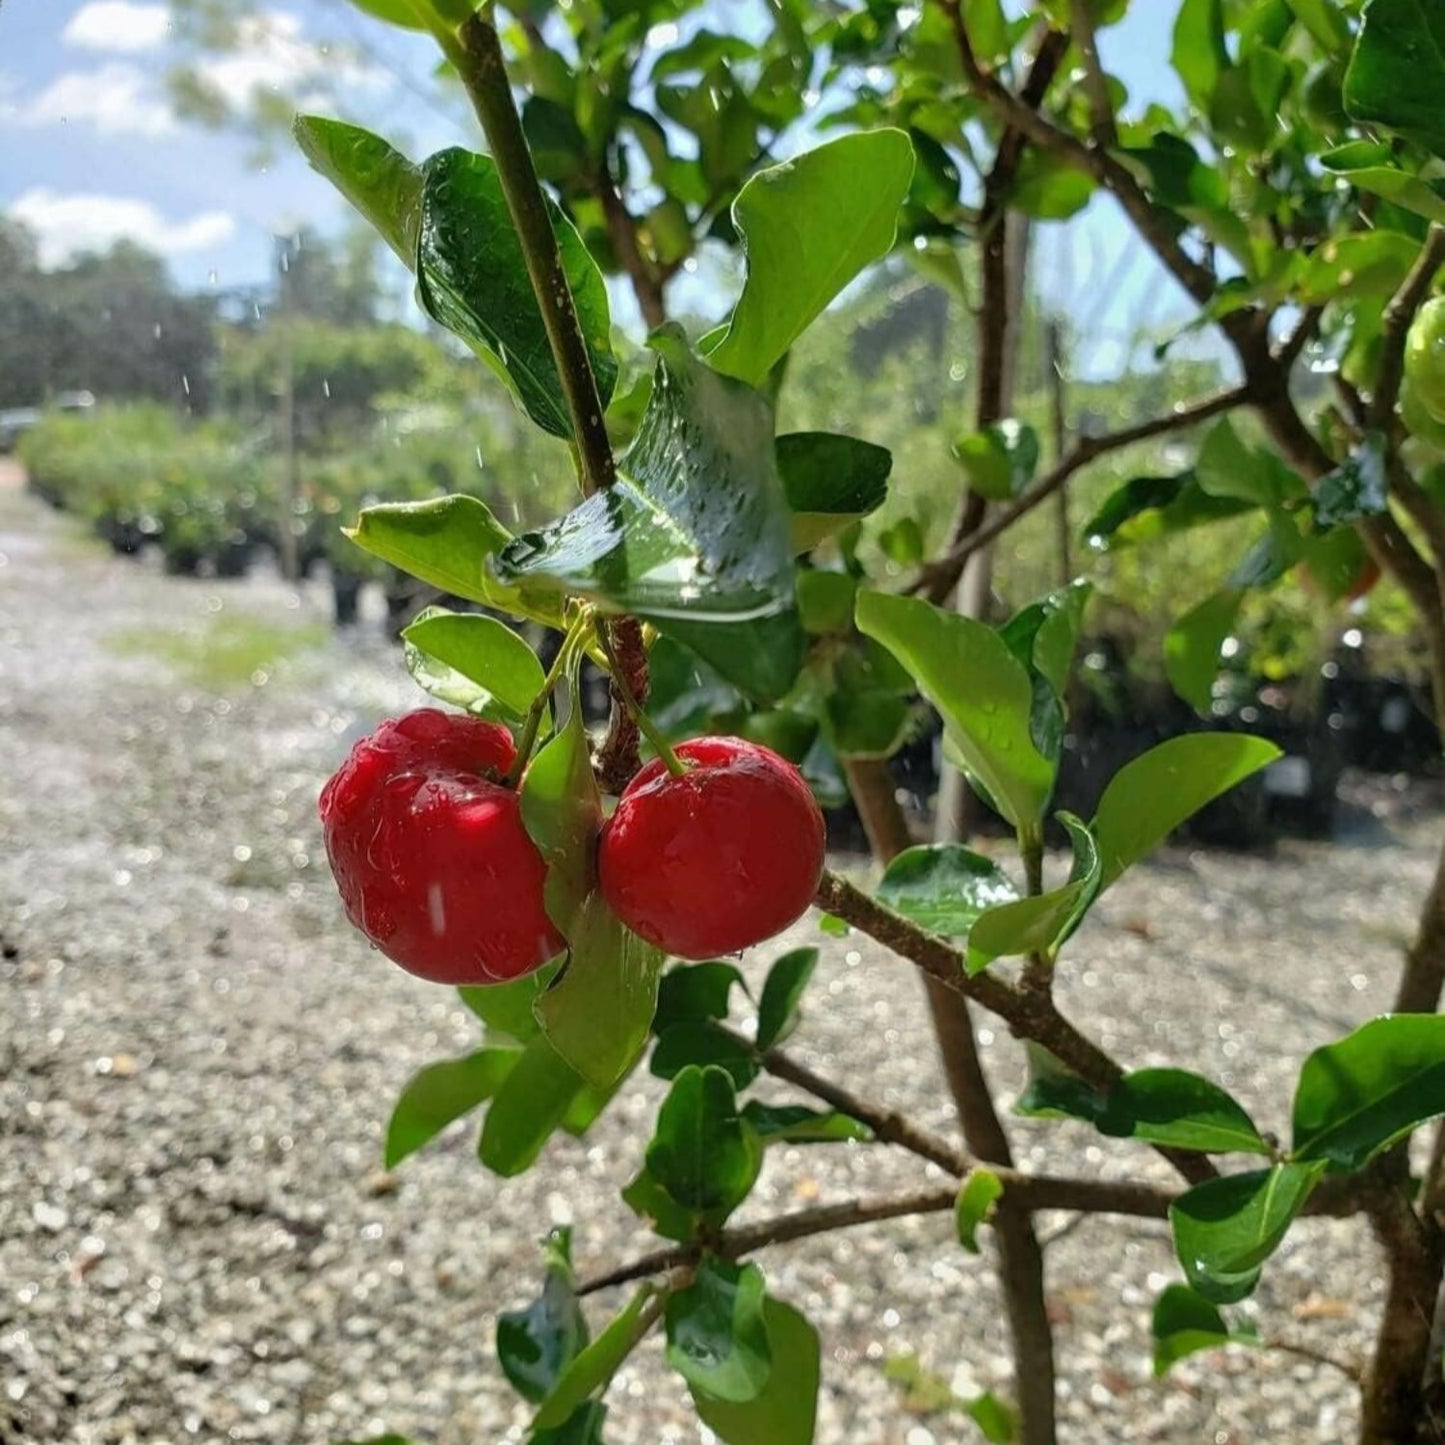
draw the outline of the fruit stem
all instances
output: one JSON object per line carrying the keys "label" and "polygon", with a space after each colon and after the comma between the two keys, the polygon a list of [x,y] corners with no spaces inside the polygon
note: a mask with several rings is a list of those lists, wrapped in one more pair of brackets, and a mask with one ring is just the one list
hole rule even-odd
{"label": "fruit stem", "polygon": [[676,754],[665,738],[639,705],[629,685],[625,671],[616,659],[605,619],[599,616],[595,620],[595,631],[611,669],[613,689],[642,736],[646,739],[673,777],[683,776],[689,767]]}
{"label": "fruit stem", "polygon": [[507,787],[514,788],[518,785],[536,744],[542,718],[546,711],[549,698],[568,669],[580,645],[588,623],[588,615],[583,611],[571,624],[538,693],[529,707],[518,740],[516,758],[504,781]]}

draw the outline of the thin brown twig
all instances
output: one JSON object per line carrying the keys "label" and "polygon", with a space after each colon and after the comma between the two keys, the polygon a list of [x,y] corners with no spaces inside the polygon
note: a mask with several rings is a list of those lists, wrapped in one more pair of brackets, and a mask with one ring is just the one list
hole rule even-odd
{"label": "thin brown twig", "polygon": [[1070,28],[1083,63],[1085,89],[1089,103],[1093,134],[1098,144],[1107,147],[1115,145],[1118,139],[1114,110],[1109,94],[1108,81],[1098,54],[1096,32],[1088,0],[1071,0]]}
{"label": "thin brown twig", "polygon": [[1254,394],[1247,384],[1222,391],[1177,408],[1174,412],[1098,437],[1081,437],[1059,463],[1012,502],[958,542],[949,553],[924,567],[913,581],[902,590],[909,593],[927,592],[931,597],[951,590],[969,557],[996,538],[1064,486],[1075,473],[1107,453],[1194,425],[1224,412],[1250,403]]}
{"label": "thin brown twig", "polygon": [[1370,425],[1382,431],[1390,426],[1404,375],[1404,357],[1408,332],[1415,315],[1427,297],[1436,275],[1445,261],[1445,227],[1437,223],[1431,225],[1421,253],[1384,312],[1379,362],[1369,415]]}
{"label": "thin brown twig", "polygon": [[1343,1374],[1358,1387],[1363,1384],[1364,1370],[1358,1362],[1337,1356],[1287,1337],[1263,1337],[1259,1343],[1263,1348],[1288,1353],[1309,1361],[1332,1368]]}

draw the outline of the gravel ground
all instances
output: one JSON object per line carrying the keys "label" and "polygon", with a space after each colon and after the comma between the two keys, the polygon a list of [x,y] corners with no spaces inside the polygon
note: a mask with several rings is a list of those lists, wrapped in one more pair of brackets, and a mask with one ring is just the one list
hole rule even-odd
{"label": "gravel ground", "polygon": [[[319,590],[298,596],[273,580],[187,583],[100,551],[16,486],[0,487],[0,1131],[0,1442],[324,1442],[391,1429],[443,1445],[520,1440],[524,1417],[491,1358],[493,1316],[531,1291],[539,1232],[570,1221],[584,1272],[646,1244],[616,1193],[635,1165],[660,1090],[650,1078],[627,1092],[584,1141],[558,1140],[532,1175],[503,1184],[479,1172],[463,1125],[388,1177],[380,1172],[381,1132],[397,1089],[421,1063],[470,1047],[476,1027],[452,995],[390,969],[345,926],[321,852],[313,805],[321,782],[360,728],[417,699],[374,628],[332,638]],[[1265,857],[1175,852],[1139,869],[1111,892],[1074,943],[1062,986],[1067,1006],[1128,1064],[1183,1063],[1214,1074],[1281,1130],[1299,1057],[1384,1006],[1413,908],[1427,881],[1438,817],[1363,792],[1337,847],[1284,844]],[[1189,1361],[1161,1384],[1149,1379],[1148,1307],[1175,1272],[1163,1226],[1082,1221],[1049,1246],[1049,1290],[1059,1327],[1064,1441],[1340,1442],[1351,1437],[1358,1402],[1342,1374],[1278,1352],[1231,1351]],[[1007,1380],[999,1303],[986,1261],[964,1256],[935,1216],[775,1249],[763,1261],[774,1290],[805,1308],[825,1337],[820,1443],[923,1445],[979,1438],[960,1413],[906,1411],[883,1365],[909,1351],[965,1395]],[[944,1130],[950,1126],[918,990],[899,964],[857,938],[828,940],[798,1052]],[[1348,1356],[1367,1347],[1382,1286],[1375,1249],[1354,1223],[1305,1221],[1270,1266],[1251,1310],[1261,1330]],[[774,1152],[747,1215],[938,1179],[908,1155],[862,1147]],[[654,1339],[615,1381],[610,1439],[625,1445],[703,1440]],[[1071,1126],[1016,1124],[1022,1163],[1165,1179],[1150,1153]],[[985,1028],[985,1056],[1007,1096],[1020,1082],[1017,1045]],[[291,656],[251,663],[243,644],[258,633]],[[786,941],[820,941],[807,920]],[[777,947],[744,964],[756,977]]]}

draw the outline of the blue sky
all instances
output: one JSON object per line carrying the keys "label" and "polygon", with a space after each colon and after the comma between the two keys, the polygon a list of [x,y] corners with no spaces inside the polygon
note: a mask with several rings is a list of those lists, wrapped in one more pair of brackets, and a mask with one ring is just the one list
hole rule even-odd
{"label": "blue sky", "polygon": [[[344,204],[285,147],[270,165],[256,169],[250,140],[178,122],[167,105],[161,78],[178,56],[162,0],[0,0],[0,209],[20,215],[38,231],[48,261],[127,235],[165,255],[180,282],[192,286],[247,284],[266,275],[272,235],[305,220],[329,230],[343,221]],[[459,139],[454,122],[424,100],[432,54],[429,42],[361,17],[343,0],[275,0],[254,22],[241,52],[213,64],[207,80],[238,102],[254,87],[301,87],[329,61],[316,44],[320,36],[341,37],[361,49],[346,80],[356,117],[421,153]],[[1050,298],[1076,297],[1075,310],[1108,352],[1107,334],[1126,329],[1141,313],[1160,321],[1180,303],[1177,291],[1130,242],[1129,233],[1107,201],[1097,201],[1074,223],[1042,228],[1037,252],[1036,281]],[[1128,84],[1133,104],[1178,98],[1177,82],[1166,64],[1175,5],[1149,0],[1100,38],[1106,65]]]}

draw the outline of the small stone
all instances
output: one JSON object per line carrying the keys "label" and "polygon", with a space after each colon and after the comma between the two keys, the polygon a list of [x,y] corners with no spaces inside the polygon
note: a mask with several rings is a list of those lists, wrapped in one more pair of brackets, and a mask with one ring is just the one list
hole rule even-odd
{"label": "small stone", "polygon": [[69,1212],[62,1207],[45,1201],[37,1201],[32,1208],[32,1216],[37,1226],[51,1233],[56,1233],[64,1229],[69,1223]]}

